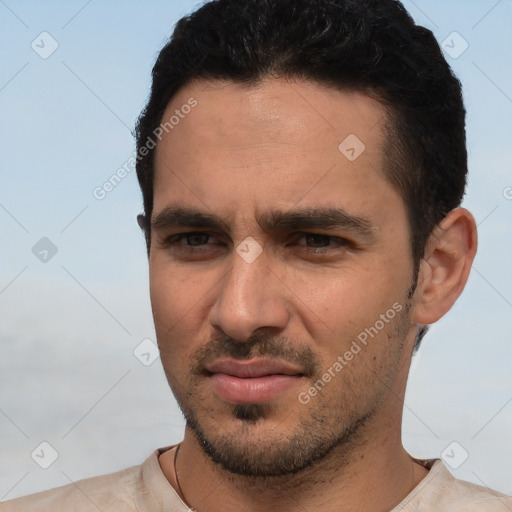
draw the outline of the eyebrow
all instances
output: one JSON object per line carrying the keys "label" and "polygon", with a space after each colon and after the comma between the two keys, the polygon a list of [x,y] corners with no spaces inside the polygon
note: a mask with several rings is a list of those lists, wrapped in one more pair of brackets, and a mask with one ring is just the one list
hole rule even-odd
{"label": "eyebrow", "polygon": [[169,206],[165,208],[153,217],[151,224],[154,230],[182,227],[201,228],[206,228],[222,230],[230,234],[230,227],[221,219],[218,216],[193,209],[184,207]]}
{"label": "eyebrow", "polygon": [[[321,207],[313,207],[287,211],[273,211],[265,213],[257,217],[257,221],[263,231],[268,232],[314,229],[327,229],[342,228],[371,241],[375,239],[375,227],[368,219],[350,214],[341,208]],[[152,229],[159,230],[181,227],[194,228],[204,228],[220,230],[230,234],[232,229],[226,222],[216,215],[191,208],[176,206],[168,206],[154,216],[152,220]]]}

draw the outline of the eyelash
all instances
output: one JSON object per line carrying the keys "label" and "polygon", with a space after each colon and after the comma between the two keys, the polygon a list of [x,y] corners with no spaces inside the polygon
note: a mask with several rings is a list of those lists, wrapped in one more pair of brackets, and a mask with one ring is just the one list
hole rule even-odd
{"label": "eyelash", "polygon": [[[306,237],[318,237],[328,239],[329,242],[334,241],[338,243],[341,246],[337,248],[325,247],[311,247],[301,244],[301,246],[306,248],[311,254],[326,254],[341,249],[354,248],[354,244],[348,240],[343,238],[331,236],[323,234],[306,232],[299,232],[295,234],[300,237],[295,239],[300,240]],[[187,238],[191,236],[202,236],[215,237],[211,234],[206,232],[187,232],[171,236],[165,241],[165,245],[169,247],[177,245],[183,238]],[[205,252],[204,246],[213,244],[201,244],[197,245],[184,245],[181,249],[185,251],[194,252]]]}

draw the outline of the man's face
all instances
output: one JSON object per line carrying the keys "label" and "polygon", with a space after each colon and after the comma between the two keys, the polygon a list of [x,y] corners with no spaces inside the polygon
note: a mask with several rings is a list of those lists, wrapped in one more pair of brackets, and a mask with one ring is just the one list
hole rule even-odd
{"label": "man's face", "polygon": [[[408,361],[414,336],[409,295],[413,278],[408,221],[401,196],[384,178],[384,109],[368,96],[331,90],[314,83],[269,80],[248,89],[234,83],[193,83],[180,90],[167,108],[162,123],[180,110],[180,119],[159,142],[156,153],[150,265],[151,300],[162,361],[169,382],[191,430],[210,457],[234,473],[253,475],[277,475],[298,471],[329,453],[335,447],[348,447],[357,443],[363,428],[401,411],[395,397],[405,382],[404,361]],[[197,102],[193,109],[183,108],[193,97]]]}

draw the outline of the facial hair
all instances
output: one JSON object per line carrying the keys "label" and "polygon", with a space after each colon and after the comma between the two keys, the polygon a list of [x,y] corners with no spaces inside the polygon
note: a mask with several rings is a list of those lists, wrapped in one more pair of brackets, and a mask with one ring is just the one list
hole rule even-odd
{"label": "facial hair", "polygon": [[[324,371],[320,359],[308,345],[301,345],[263,330],[255,331],[251,337],[244,342],[236,341],[226,336],[214,338],[191,354],[188,374],[190,378],[185,387],[170,375],[166,375],[189,428],[208,457],[229,473],[254,477],[276,477],[294,474],[314,465],[336,449],[340,467],[346,463],[355,447],[362,443],[362,434],[364,427],[376,412],[397,370],[401,352],[409,327],[410,292],[408,293],[405,306],[374,343],[389,343],[392,350],[372,373],[364,376],[346,372],[346,367],[336,377],[341,384],[342,394],[334,395],[332,391],[324,389],[315,396],[308,405],[302,407],[299,421],[287,432],[272,426],[265,430],[266,425],[281,411],[273,402],[266,403],[226,404],[237,427],[235,435],[219,433],[220,429],[216,428],[205,399],[195,392],[206,375],[205,366],[219,357],[246,360],[256,357],[273,359],[277,358],[301,368],[301,373],[313,384],[322,378]],[[292,409],[298,405],[294,402]]]}

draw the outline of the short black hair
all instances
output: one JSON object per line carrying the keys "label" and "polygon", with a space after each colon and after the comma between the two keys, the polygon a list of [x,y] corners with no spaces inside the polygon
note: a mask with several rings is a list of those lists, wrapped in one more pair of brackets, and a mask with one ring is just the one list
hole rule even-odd
{"label": "short black hair", "polygon": [[[453,209],[461,204],[466,184],[467,162],[464,107],[460,82],[453,73],[431,31],[416,24],[401,3],[395,0],[212,0],[178,21],[170,40],[161,51],[153,68],[151,95],[136,125],[137,151],[146,146],[161,123],[165,109],[177,91],[194,80],[228,80],[254,86],[266,78],[296,78],[308,80],[340,90],[364,93],[380,102],[386,108],[385,175],[403,198],[409,219],[415,284],[426,243],[435,226]],[[153,209],[154,151],[150,150],[142,159],[139,152],[136,167],[144,204],[143,226],[149,252],[150,242],[150,221]],[[417,347],[425,331],[421,331],[416,342]]]}

